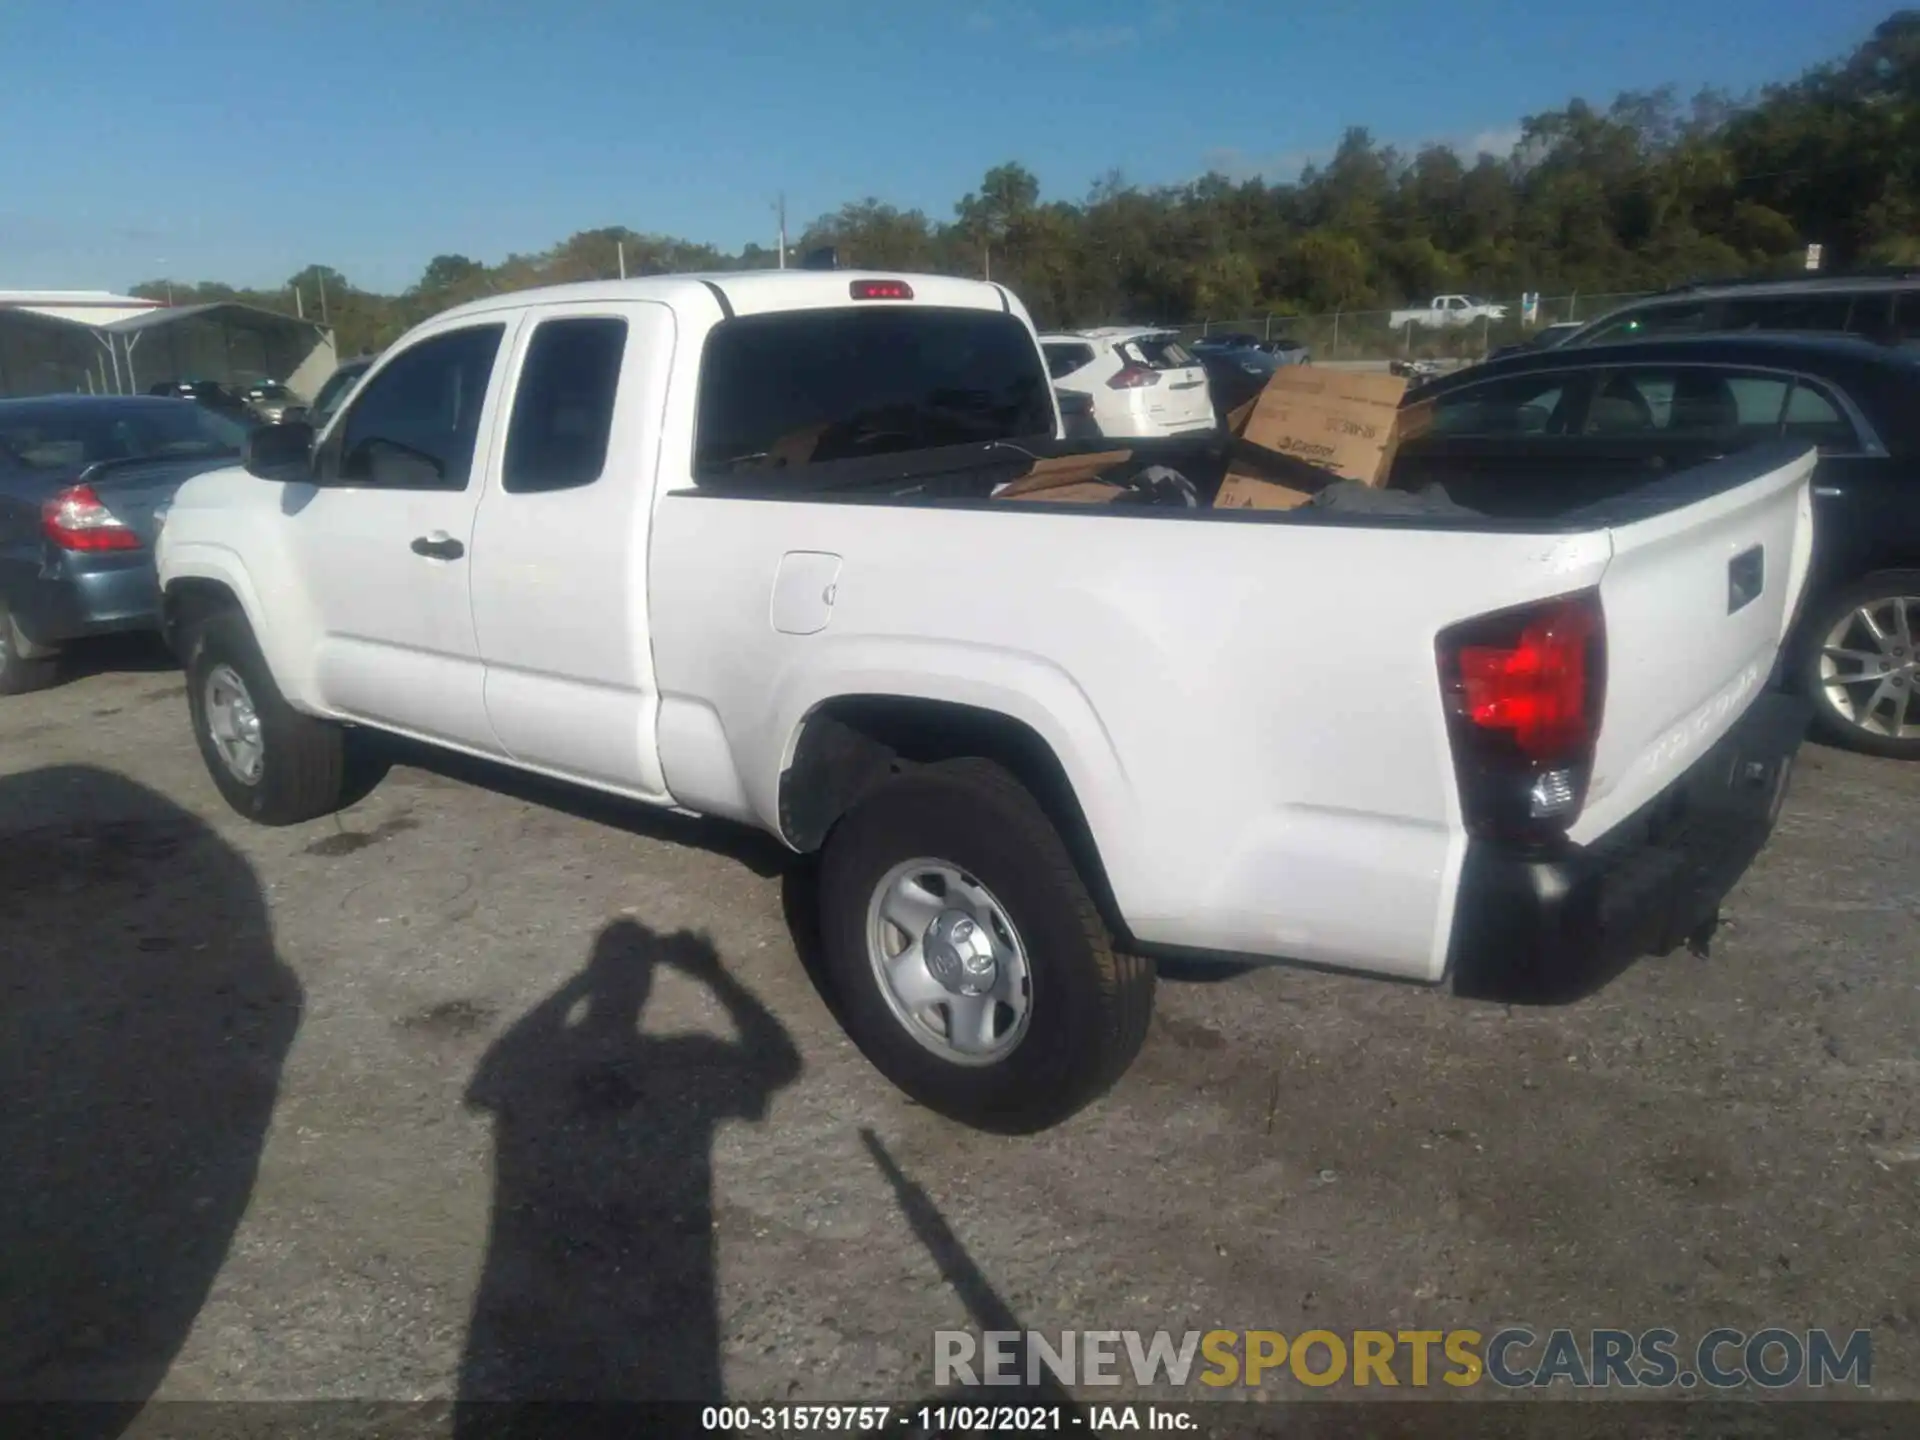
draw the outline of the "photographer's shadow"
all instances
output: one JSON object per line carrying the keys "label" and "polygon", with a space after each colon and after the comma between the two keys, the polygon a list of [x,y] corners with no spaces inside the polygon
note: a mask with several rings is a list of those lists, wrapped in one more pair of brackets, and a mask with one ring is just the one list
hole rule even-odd
{"label": "photographer's shadow", "polygon": [[[186,1343],[246,1215],[304,1000],[300,982],[276,952],[265,894],[246,859],[198,817],[124,776],[91,767],[61,766],[0,777],[0,1282],[0,1410],[12,1435],[30,1420],[43,1432],[99,1440],[120,1434],[161,1385]],[[58,1402],[43,1411],[9,1412],[10,1402]]]}
{"label": "photographer's shadow", "polygon": [[[707,939],[684,931],[664,936],[625,919],[602,930],[586,968],[512,1027],[481,1060],[467,1099],[494,1116],[494,1192],[489,1244],[460,1374],[461,1401],[718,1400],[722,1392],[713,1231],[711,1145],[723,1120],[764,1118],[770,1097],[800,1074],[800,1057],[780,1023],[724,969]],[[675,967],[711,989],[733,1021],[738,1037],[642,1035],[639,1024],[658,966]],[[483,1411],[463,1409],[465,1433],[489,1429]]]}

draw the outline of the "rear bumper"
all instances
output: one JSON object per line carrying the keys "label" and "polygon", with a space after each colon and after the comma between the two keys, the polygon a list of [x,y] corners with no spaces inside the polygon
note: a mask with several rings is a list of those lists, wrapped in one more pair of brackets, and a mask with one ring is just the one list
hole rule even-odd
{"label": "rear bumper", "polygon": [[52,645],[99,634],[159,628],[160,599],[156,572],[150,552],[132,555],[89,557],[82,569],[70,555],[52,572],[16,572],[5,593],[24,634],[38,643]]}
{"label": "rear bumper", "polygon": [[1712,929],[1720,903],[1763,848],[1776,818],[1811,710],[1804,698],[1764,692],[1721,740],[1660,796],[1595,842],[1552,859],[1532,859],[1478,841],[1470,845],[1462,872],[1449,948],[1448,983],[1457,995],[1522,1003],[1560,1003],[1588,995],[1644,954],[1661,955]]}

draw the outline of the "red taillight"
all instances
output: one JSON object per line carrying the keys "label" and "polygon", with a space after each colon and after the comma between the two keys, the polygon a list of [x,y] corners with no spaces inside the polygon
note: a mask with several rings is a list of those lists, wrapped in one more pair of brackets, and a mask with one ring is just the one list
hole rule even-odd
{"label": "red taillight", "polygon": [[1580,604],[1567,604],[1549,611],[1525,626],[1511,646],[1465,645],[1458,652],[1458,668],[1466,717],[1479,728],[1509,732],[1520,752],[1532,758],[1553,758],[1590,739],[1588,707],[1588,648],[1597,624],[1597,614]]}
{"label": "red taillight", "polygon": [[89,485],[79,484],[62,490],[42,503],[41,532],[51,543],[62,550],[91,552],[136,550],[143,547],[142,540],[106,507]]}
{"label": "red taillight", "polygon": [[1549,840],[1570,826],[1584,803],[1604,699],[1605,629],[1597,592],[1589,591],[1478,618],[1442,632],[1436,646],[1464,812],[1469,828],[1477,834],[1527,841]]}
{"label": "red taillight", "polygon": [[1111,389],[1128,389],[1149,387],[1158,384],[1160,380],[1160,373],[1148,367],[1128,365],[1106,382]]}
{"label": "red taillight", "polygon": [[914,292],[907,282],[896,280],[855,280],[850,283],[850,297],[857,300],[913,300]]}

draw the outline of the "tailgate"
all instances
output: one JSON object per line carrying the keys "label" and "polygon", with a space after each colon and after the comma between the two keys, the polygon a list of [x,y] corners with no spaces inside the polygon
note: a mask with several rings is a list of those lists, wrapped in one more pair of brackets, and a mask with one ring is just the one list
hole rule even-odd
{"label": "tailgate", "polygon": [[1205,367],[1172,335],[1141,336],[1118,347],[1126,363],[1146,366],[1159,374],[1159,383],[1145,392],[1148,412],[1153,419],[1168,425],[1211,424],[1214,415]]}
{"label": "tailgate", "polygon": [[1768,445],[1703,465],[1608,507],[1644,509],[1643,518],[1623,514],[1608,525],[1612,551],[1600,588],[1606,631],[1605,700],[1588,800],[1570,837],[1581,844],[1599,835],[1665,790],[1725,733],[1769,682],[1807,577],[1812,538],[1809,480],[1817,457],[1804,447]]}

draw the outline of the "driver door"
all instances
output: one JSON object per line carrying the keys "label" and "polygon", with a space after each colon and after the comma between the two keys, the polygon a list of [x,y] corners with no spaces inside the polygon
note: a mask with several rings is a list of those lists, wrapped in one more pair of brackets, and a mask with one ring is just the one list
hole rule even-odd
{"label": "driver door", "polygon": [[501,401],[502,375],[514,321],[460,325],[425,336],[383,361],[364,381],[325,437],[314,460],[318,485],[288,487],[286,503],[301,587],[315,605],[315,693],[330,712],[486,754],[500,753],[484,705],[484,679],[471,612],[469,547]]}

